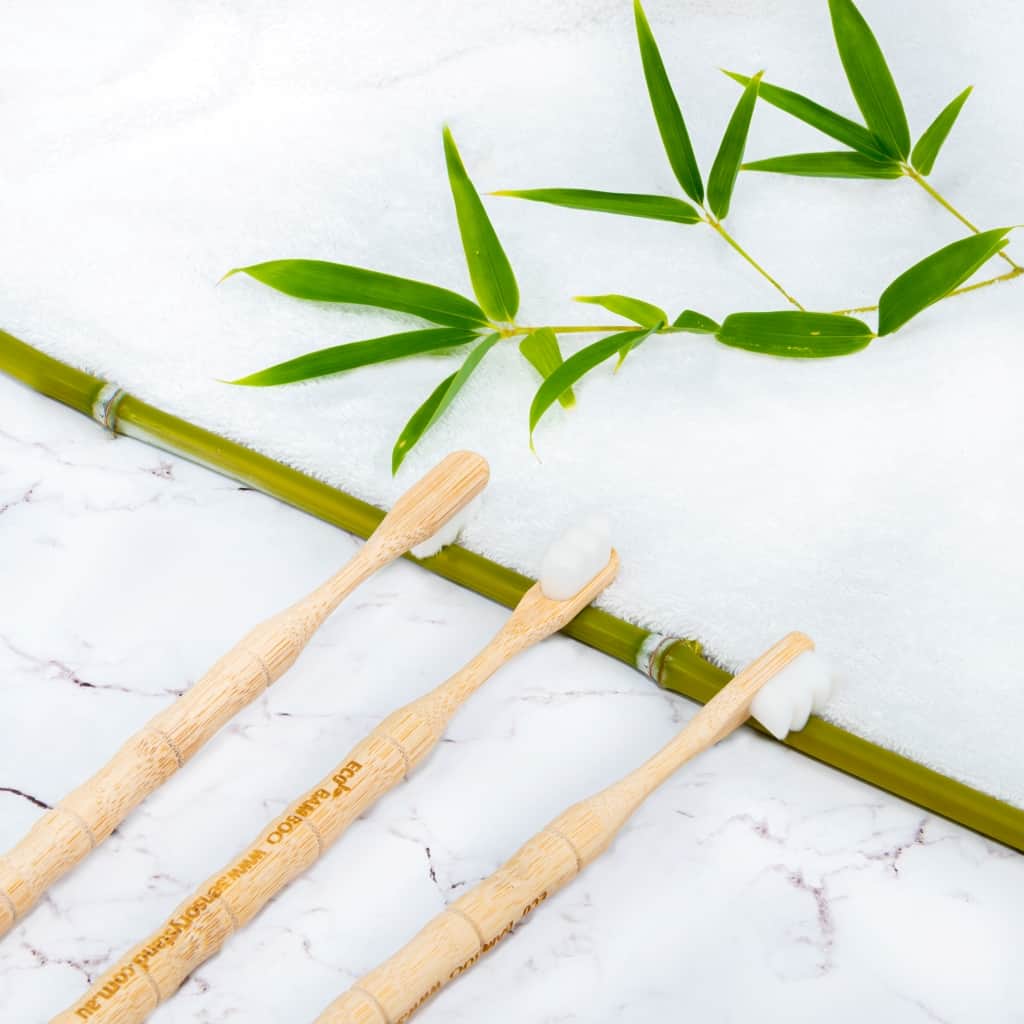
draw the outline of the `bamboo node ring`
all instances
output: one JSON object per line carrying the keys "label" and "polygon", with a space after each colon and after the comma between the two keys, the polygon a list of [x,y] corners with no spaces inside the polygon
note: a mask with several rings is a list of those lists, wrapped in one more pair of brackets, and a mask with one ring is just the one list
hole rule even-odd
{"label": "bamboo node ring", "polygon": [[474,920],[467,914],[459,908],[454,906],[450,906],[446,908],[447,913],[455,915],[470,925],[478,940],[480,947],[480,952],[484,952],[486,945],[486,941],[480,929]]}
{"label": "bamboo node ring", "polygon": [[403,779],[407,779],[411,771],[411,763],[407,751],[403,745],[389,733],[381,731],[380,736],[390,742],[399,753],[403,759],[404,765]]}
{"label": "bamboo node ring", "polygon": [[156,726],[152,725],[146,725],[145,730],[157,736],[164,741],[173,754],[176,759],[178,767],[183,767],[185,760],[178,746],[168,733]]}
{"label": "bamboo node ring", "polygon": [[[317,855],[318,859],[322,856],[325,848],[324,840],[322,834],[317,826],[309,818],[305,818],[301,820],[311,831],[316,841],[318,849]],[[236,923],[236,931],[237,929],[237,921]]]}
{"label": "bamboo node ring", "polygon": [[12,923],[17,922],[19,918],[18,910],[12,898],[4,888],[0,887],[0,896],[2,896],[5,903],[9,908],[12,916]]}
{"label": "bamboo node ring", "polygon": [[387,1024],[392,1024],[391,1019],[378,999],[368,990],[359,986],[353,986],[353,991],[357,991],[368,999],[374,1006],[380,1014],[383,1021]]}
{"label": "bamboo node ring", "polygon": [[92,829],[84,818],[76,811],[62,804],[55,805],[54,810],[65,813],[75,821],[85,833],[91,845],[92,850],[99,844]]}
{"label": "bamboo node ring", "polygon": [[220,900],[220,905],[226,913],[231,923],[233,933],[239,931],[240,925],[237,916],[227,900]]}
{"label": "bamboo node ring", "polygon": [[116,434],[118,408],[122,400],[127,396],[127,392],[118,386],[111,383],[105,383],[96,396],[91,408],[91,414],[93,419],[112,434]]}
{"label": "bamboo node ring", "polygon": [[164,999],[163,995],[155,978],[150,973],[148,967],[145,967],[141,972],[148,982],[153,990],[157,1000],[157,1006],[163,1003]]}
{"label": "bamboo node ring", "polygon": [[274,680],[267,664],[263,657],[248,647],[243,647],[242,650],[247,654],[256,662],[264,677],[264,687],[266,691],[271,686]]}
{"label": "bamboo node ring", "polygon": [[572,852],[576,860],[577,873],[581,872],[583,868],[583,860],[575,844],[563,832],[556,828],[550,827],[546,827],[543,831],[560,839],[568,845]]}
{"label": "bamboo node ring", "polygon": [[677,638],[658,633],[651,632],[646,636],[637,653],[634,666],[641,672],[653,680],[656,684],[661,685],[661,677],[665,656],[669,648],[677,642]]}

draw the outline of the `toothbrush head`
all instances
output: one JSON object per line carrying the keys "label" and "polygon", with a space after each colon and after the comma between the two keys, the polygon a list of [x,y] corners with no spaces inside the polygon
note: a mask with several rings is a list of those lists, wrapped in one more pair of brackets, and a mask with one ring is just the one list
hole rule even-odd
{"label": "toothbrush head", "polygon": [[481,503],[482,495],[477,495],[472,501],[456,513],[433,534],[411,548],[411,554],[418,559],[425,559],[433,556],[446,547],[455,542],[464,528],[476,515]]}
{"label": "toothbrush head", "polygon": [[[475,452],[458,451],[450,454],[399,497],[377,528],[371,539],[379,552],[395,557],[411,550],[423,559],[456,538],[460,524],[451,529],[451,524],[486,487],[489,477],[489,468],[485,459]],[[432,541],[440,535],[439,541],[432,547]]]}
{"label": "toothbrush head", "polygon": [[792,731],[799,731],[805,727],[812,711],[820,712],[827,703],[833,688],[833,674],[827,662],[815,650],[807,650],[800,654],[776,674],[758,691],[750,706],[750,714],[777,739],[782,740]]}

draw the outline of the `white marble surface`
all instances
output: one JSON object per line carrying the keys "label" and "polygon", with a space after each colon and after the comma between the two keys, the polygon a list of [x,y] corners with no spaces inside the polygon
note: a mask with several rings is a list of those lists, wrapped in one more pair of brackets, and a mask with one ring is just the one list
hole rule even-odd
{"label": "white marble surface", "polygon": [[[1018,855],[744,731],[681,772],[644,805],[607,854],[420,1014],[425,1024],[678,1021],[1007,1022],[1024,1020],[1024,980],[1018,967],[1024,914],[1024,862]],[[40,813],[101,763],[122,738],[189,685],[248,625],[313,585],[353,553],[356,540],[223,478],[126,439],[114,440],[77,415],[0,378],[0,849],[12,844]],[[457,716],[448,739],[409,782],[390,794],[152,1016],[155,1024],[300,1024],[408,938],[427,918],[493,869],[560,809],[637,764],[692,716],[693,705],[658,691],[642,676],[571,641],[556,637],[502,671]],[[277,811],[336,762],[384,714],[444,677],[487,640],[505,616],[502,608],[403,563],[372,579],[329,621],[291,672],[248,708],[0,943],[0,1022],[36,1024],[69,1005],[121,951],[155,927],[191,888],[222,865]]]}

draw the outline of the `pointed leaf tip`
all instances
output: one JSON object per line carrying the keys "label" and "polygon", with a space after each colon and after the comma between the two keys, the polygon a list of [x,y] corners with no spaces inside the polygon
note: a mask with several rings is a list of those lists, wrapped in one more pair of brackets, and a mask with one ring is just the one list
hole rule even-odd
{"label": "pointed leaf tip", "polygon": [[808,177],[878,179],[895,179],[903,176],[904,172],[898,161],[888,159],[878,160],[858,152],[840,151],[792,154],[765,159],[744,164],[742,169],[746,171],[775,173]]}
{"label": "pointed leaf tip", "polygon": [[481,200],[465,168],[450,129],[446,125],[443,130],[443,142],[449,181],[467,265],[475,294],[483,310],[491,320],[499,322],[512,322],[518,310],[519,298],[518,286],[510,264]]}
{"label": "pointed leaf tip", "polygon": [[926,177],[933,169],[937,157],[963,107],[973,90],[973,86],[968,86],[940,112],[915,145],[911,155],[911,162],[916,170]]}
{"label": "pointed leaf tip", "polygon": [[407,455],[423,436],[443,414],[488,352],[502,338],[497,332],[483,337],[468,354],[460,368],[441,382],[409,419],[396,441],[392,455],[392,473],[394,476]]}
{"label": "pointed leaf tip", "polygon": [[751,120],[756,103],[763,71],[760,71],[749,80],[736,106],[725,131],[708,180],[707,195],[712,212],[720,221],[728,215],[732,195],[745,151]]}
{"label": "pointed leaf tip", "polygon": [[936,251],[910,268],[894,280],[880,296],[878,336],[891,334],[927,308],[947,295],[969,279],[979,268],[1007,244],[1007,235],[1012,228],[996,228],[963,238]]}
{"label": "pointed leaf tip", "polygon": [[644,342],[652,330],[630,330],[610,335],[584,347],[571,356],[543,382],[532,400],[529,415],[529,427],[532,450],[534,432],[538,423],[547,411],[562,394],[591,370],[625,348],[629,350]]}
{"label": "pointed leaf tip", "polygon": [[392,475],[395,475],[411,449],[427,428],[428,423],[433,416],[455,378],[456,372],[443,379],[410,418],[396,440],[392,453]]}
{"label": "pointed leaf tip", "polygon": [[704,186],[683,116],[667,73],[655,38],[639,0],[634,0],[634,11],[636,28],[643,69],[651,104],[666,153],[675,176],[686,194],[698,204],[704,201]]}
{"label": "pointed leaf tip", "polygon": [[452,349],[466,344],[480,336],[477,332],[461,328],[444,327],[406,332],[320,349],[269,367],[230,382],[236,385],[255,387],[274,386],[302,381],[407,357]]}
{"label": "pointed leaf tip", "polygon": [[646,194],[616,193],[585,189],[563,188],[544,188],[523,190],[505,190],[495,194],[559,206],[565,208],[667,221],[684,224],[695,224],[703,220],[700,212],[688,202],[672,197]]}
{"label": "pointed leaf tip", "polygon": [[[869,129],[796,92],[762,81],[759,90],[759,98],[811,126],[862,154],[875,159],[889,160],[892,156]],[[727,76],[743,86],[749,84],[751,77],[726,70]]]}
{"label": "pointed leaf tip", "polygon": [[408,313],[439,324],[467,328],[479,327],[486,324],[486,318],[481,308],[465,297],[434,285],[353,266],[318,260],[286,259],[266,262],[236,269],[233,273],[244,273],[265,285],[290,296],[313,301],[349,303]]}
{"label": "pointed leaf tip", "polygon": [[891,156],[907,159],[910,154],[910,135],[904,107],[894,80],[877,40],[864,17],[852,0],[829,0],[829,7],[837,48],[853,95],[864,116],[866,123]]}
{"label": "pointed leaf tip", "polygon": [[604,294],[606,295],[575,296],[573,300],[582,303],[598,305],[643,327],[655,329],[668,323],[668,315],[663,309],[645,301],[628,296],[616,294]]}

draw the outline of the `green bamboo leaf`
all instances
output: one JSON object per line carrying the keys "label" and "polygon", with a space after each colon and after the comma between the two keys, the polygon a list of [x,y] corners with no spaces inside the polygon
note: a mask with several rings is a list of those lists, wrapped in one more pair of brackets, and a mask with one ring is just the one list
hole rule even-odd
{"label": "green bamboo leaf", "polygon": [[657,306],[629,296],[614,294],[589,296],[576,296],[574,301],[599,305],[610,311],[644,327],[656,328],[668,324],[668,314]]}
{"label": "green bamboo leaf", "polygon": [[867,347],[874,336],[867,324],[849,316],[798,311],[794,310],[732,314],[726,318],[716,337],[721,343],[754,352],[790,358],[819,358],[845,355]]}
{"label": "green bamboo leaf", "polygon": [[424,402],[413,414],[401,432],[393,448],[392,457],[392,475],[396,474],[406,456],[425,431],[429,423],[455,378],[456,374],[452,373],[435,388]]}
{"label": "green bamboo leaf", "polygon": [[[759,98],[784,111],[855,150],[867,156],[885,160],[889,155],[874,134],[863,126],[796,92],[762,81],[759,90]],[[726,75],[743,86],[747,86],[752,78],[730,71],[723,71]]]}
{"label": "green bamboo leaf", "polygon": [[944,108],[914,146],[911,156],[912,165],[923,175],[928,176],[933,169],[935,161],[961,110],[971,93],[974,86],[969,86]]}
{"label": "green bamboo leaf", "polygon": [[571,356],[545,380],[536,393],[532,402],[529,415],[530,443],[533,448],[533,433],[541,418],[561,395],[591,370],[627,346],[634,347],[648,337],[651,331],[632,330],[611,335],[585,347]]}
{"label": "green bamboo leaf", "polygon": [[413,314],[436,323],[452,326],[481,326],[486,324],[486,316],[476,304],[456,293],[433,285],[352,266],[317,260],[296,259],[271,261],[233,269],[224,278],[243,273],[285,294],[309,300],[358,304]]}
{"label": "green bamboo leaf", "polygon": [[315,351],[269,367],[228,383],[239,385],[261,387],[285,384],[342,372],[364,366],[431,352],[447,350],[463,345],[479,337],[476,332],[460,328],[433,328],[397,334],[335,346]]}
{"label": "green bamboo leaf", "polygon": [[584,189],[560,188],[509,190],[496,191],[492,195],[513,197],[575,209],[668,221],[686,224],[695,224],[703,220],[700,212],[685,201],[671,197],[644,194],[614,193]]}
{"label": "green bamboo leaf", "polygon": [[[560,367],[564,361],[557,337],[551,328],[545,327],[531,332],[521,341],[519,347],[522,354],[541,375],[542,379],[546,379]],[[563,407],[568,409],[575,406],[575,397],[571,388],[559,395],[558,400]]]}
{"label": "green bamboo leaf", "polygon": [[415,412],[401,432],[392,452],[392,473],[396,473],[402,462],[418,441],[443,414],[487,353],[501,338],[501,334],[493,333],[486,336],[470,351],[459,370],[444,380]]}
{"label": "green bamboo leaf", "polygon": [[728,124],[709,176],[707,191],[708,201],[713,214],[720,220],[724,220],[728,214],[732,194],[743,159],[751,121],[763,72],[758,72],[747,84],[737,104]]}
{"label": "green bamboo leaf", "polygon": [[613,372],[617,374],[630,353],[644,341],[646,340],[650,333],[655,333],[657,329],[653,329],[639,337],[629,339],[618,351],[618,358]]}
{"label": "green bamboo leaf", "polygon": [[744,164],[743,170],[811,177],[875,179],[893,179],[901,177],[904,173],[899,163],[893,160],[881,161],[850,151],[827,151],[823,152],[785,155]]}
{"label": "green bamboo leaf", "polygon": [[466,171],[449,129],[445,127],[443,133],[444,148],[449,180],[466,259],[474,291],[482,309],[493,320],[500,322],[512,322],[518,309],[519,294],[515,276],[479,196]]}
{"label": "green bamboo leaf", "polygon": [[692,333],[705,333],[716,334],[720,329],[720,325],[712,319],[693,310],[683,310],[671,326],[679,330]]}
{"label": "green bamboo leaf", "polygon": [[427,430],[443,414],[485,356],[501,339],[501,335],[496,332],[484,337],[468,354],[461,367],[456,373],[451,385],[438,407],[427,424]]}
{"label": "green bamboo leaf", "polygon": [[942,248],[916,264],[893,281],[882,294],[879,301],[879,336],[891,334],[929,306],[943,298],[966,281],[986,262],[1007,244],[1007,235],[1011,228],[997,228],[967,237]]}
{"label": "green bamboo leaf", "polygon": [[906,116],[900,96],[879,44],[866,21],[852,0],[828,0],[837,47],[854,97],[864,116],[867,125],[873,131],[890,155],[906,159],[910,152],[910,136]]}
{"label": "green bamboo leaf", "polygon": [[686,194],[698,204],[703,202],[704,192],[701,176],[682,114],[651,29],[639,0],[634,0],[635,21],[645,78],[654,114],[667,156],[676,177]]}

